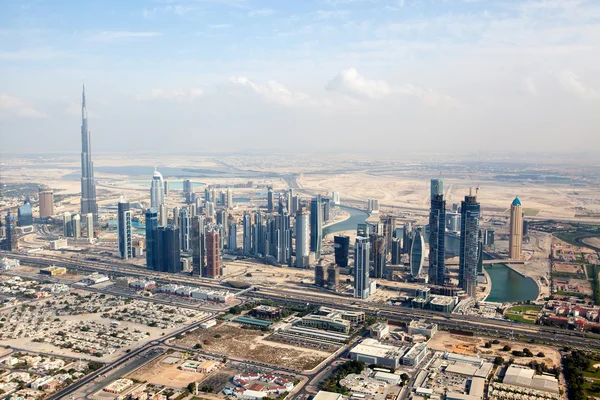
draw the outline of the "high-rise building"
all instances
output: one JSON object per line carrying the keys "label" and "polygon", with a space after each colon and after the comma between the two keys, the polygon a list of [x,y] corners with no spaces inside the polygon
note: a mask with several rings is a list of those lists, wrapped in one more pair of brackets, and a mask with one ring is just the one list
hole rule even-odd
{"label": "high-rise building", "polygon": [[330,264],[327,271],[327,285],[332,289],[336,290],[339,286],[339,275],[340,277],[339,267],[335,264]]}
{"label": "high-rise building", "polygon": [[524,237],[528,235],[528,227],[529,225],[527,220],[523,220],[523,235]]}
{"label": "high-rise building", "polygon": [[334,236],[334,246],[335,264],[341,267],[346,268],[348,265],[349,248],[350,244],[350,240],[349,236]]}
{"label": "high-rise building", "polygon": [[186,193],[188,195],[192,193],[192,184],[191,180],[187,179],[183,180],[183,193],[185,197]]}
{"label": "high-rise building", "polygon": [[18,207],[18,226],[20,227],[29,226],[33,225],[33,216],[31,204],[29,198],[27,198],[24,203],[24,204]]}
{"label": "high-rise building", "polygon": [[490,246],[494,245],[495,239],[495,231],[490,229],[485,231],[483,236],[484,244]]}
{"label": "high-rise building", "polygon": [[169,194],[169,182],[166,180],[164,180],[164,195],[166,198]]}
{"label": "high-rise building", "polygon": [[401,260],[402,247],[400,238],[392,238],[391,253],[391,264],[394,265],[400,264]]}
{"label": "high-rise building", "polygon": [[161,204],[159,209],[158,225],[161,226],[167,226],[168,224],[168,218],[169,212],[166,203],[162,203],[164,204]]}
{"label": "high-rise building", "polygon": [[432,202],[436,195],[443,195],[443,180],[439,179],[431,179],[430,186],[430,199]]}
{"label": "high-rise building", "polygon": [[15,220],[14,216],[9,211],[5,218],[5,232],[4,249],[8,251],[14,251],[18,249],[18,239],[16,231]]}
{"label": "high-rise building", "polygon": [[73,236],[72,231],[72,216],[70,212],[64,212],[63,215],[63,233],[64,237],[71,237]]}
{"label": "high-rise building", "polygon": [[46,218],[54,215],[54,207],[53,190],[44,190],[40,189],[38,194],[39,198],[39,206],[40,218]]}
{"label": "high-rise building", "polygon": [[446,203],[442,195],[436,194],[431,201],[429,220],[429,283],[436,285],[443,286],[445,282],[445,221]]}
{"label": "high-rise building", "polygon": [[378,213],[379,211],[379,204],[378,199],[368,199],[367,202],[367,211],[370,213]]}
{"label": "high-rise building", "polygon": [[81,131],[82,141],[81,164],[82,168],[81,185],[81,214],[93,213],[94,217],[94,225],[98,225],[98,206],[96,200],[96,186],[94,176],[93,164],[91,156],[91,135],[88,126],[88,119],[85,94],[85,87],[83,87],[82,98],[82,122]]}
{"label": "high-rise building", "polygon": [[300,208],[300,203],[299,198],[297,195],[293,195],[292,198],[291,205],[291,209],[290,214],[295,215]]}
{"label": "high-rise building", "polygon": [[228,188],[227,191],[227,208],[231,211],[234,207],[233,195],[233,191],[232,190]]}
{"label": "high-rise building", "polygon": [[323,200],[322,198],[323,204],[323,221],[325,222],[329,221],[330,217],[330,209],[331,211],[330,201],[328,198],[324,198]]}
{"label": "high-rise building", "polygon": [[132,224],[130,204],[123,199],[118,204],[118,240],[119,256],[123,259],[129,259],[133,257],[132,242]]}
{"label": "high-rise building", "polygon": [[227,247],[230,251],[236,250],[237,248],[237,226],[236,222],[232,219],[230,217],[228,234]]}
{"label": "high-rise building", "polygon": [[412,224],[409,222],[404,225],[403,232],[403,238],[402,247],[403,251],[402,252],[407,255],[410,251],[411,246],[412,230]]}
{"label": "high-rise building", "polygon": [[94,239],[94,227],[93,214],[89,213],[85,215],[85,236],[90,239]]}
{"label": "high-rise building", "polygon": [[333,192],[332,193],[332,200],[334,205],[340,205],[340,196],[339,192],[335,191]]}
{"label": "high-rise building", "polygon": [[157,227],[158,245],[157,244],[158,255],[158,262],[157,266],[159,271],[170,273],[181,273],[179,233],[179,229],[172,227]]}
{"label": "high-rise building", "polygon": [[190,251],[191,227],[191,218],[188,207],[184,206],[180,209],[179,218],[179,223],[180,241],[181,251],[186,252]]}
{"label": "high-rise building", "polygon": [[252,240],[251,247],[253,252],[258,255],[263,255],[263,256],[267,254],[267,244],[265,226],[263,215],[259,210],[254,215],[254,219]]}
{"label": "high-rise building", "polygon": [[411,272],[412,276],[416,278],[421,274],[422,268],[424,264],[425,254],[425,246],[424,237],[421,229],[414,230],[412,241],[412,245],[410,253],[410,262]]}
{"label": "high-rise building", "polygon": [[328,279],[327,273],[328,273],[327,267],[322,264],[324,263],[320,262],[315,266],[315,285],[318,286],[324,286]]}
{"label": "high-rise building", "polygon": [[381,235],[374,235],[372,246],[373,251],[373,277],[381,279],[385,277],[386,273],[386,259],[387,255],[385,237]]}
{"label": "high-rise building", "polygon": [[215,278],[221,276],[220,255],[220,249],[219,242],[220,244],[219,234],[218,230],[213,229],[206,232],[206,270],[204,276],[210,278]]}
{"label": "high-rise building", "polygon": [[161,205],[165,203],[164,196],[164,183],[163,178],[160,172],[158,172],[155,167],[151,184],[150,193],[150,207],[160,210]]}
{"label": "high-rise building", "polygon": [[145,229],[146,233],[145,237],[146,241],[146,268],[152,270],[158,270],[158,222],[158,214],[156,208],[150,208],[145,211]]}
{"label": "high-rise building", "polygon": [[356,237],[355,248],[355,253],[354,260],[355,258],[354,273],[354,298],[368,299],[369,295],[369,277],[370,261],[369,257],[370,251],[370,247],[369,238],[365,237]]}
{"label": "high-rise building", "polygon": [[242,243],[244,254],[253,254],[252,237],[252,217],[250,213],[246,213],[243,215],[242,224],[243,229],[242,238]]}
{"label": "high-rise building", "polygon": [[459,266],[459,286],[470,296],[475,296],[477,283],[477,270],[479,255],[479,239],[480,205],[477,201],[476,196],[467,195],[461,205],[461,232],[460,243]]}
{"label": "high-rise building", "polygon": [[510,210],[509,242],[509,259],[519,260],[521,258],[523,231],[523,214],[521,202],[516,196],[511,205]]}
{"label": "high-rise building", "polygon": [[71,217],[72,228],[72,236],[76,239],[82,238],[81,237],[81,219],[80,214],[76,214]]}
{"label": "high-rise building", "polygon": [[396,217],[390,215],[385,218],[383,229],[384,237],[385,235],[386,244],[388,252],[391,251],[392,239],[394,235],[396,228]]}
{"label": "high-rise building", "polygon": [[270,185],[268,188],[267,197],[267,210],[269,213],[274,211],[274,196],[273,189]]}
{"label": "high-rise building", "polygon": [[192,262],[192,274],[195,276],[201,276],[205,268],[206,237],[206,230],[205,219],[203,215],[198,215],[192,218],[191,238]]}
{"label": "high-rise building", "polygon": [[310,207],[310,251],[315,253],[315,257],[319,259],[321,255],[322,237],[322,233],[323,231],[322,226],[323,220],[321,195],[317,195],[317,197],[312,199]]}
{"label": "high-rise building", "polygon": [[309,222],[310,213],[302,208],[297,211],[295,219],[296,251],[296,267],[303,268],[308,266],[309,246],[310,239]]}
{"label": "high-rise building", "polygon": [[215,218],[215,203],[211,201],[209,202],[205,202],[205,213],[208,219],[213,219]]}

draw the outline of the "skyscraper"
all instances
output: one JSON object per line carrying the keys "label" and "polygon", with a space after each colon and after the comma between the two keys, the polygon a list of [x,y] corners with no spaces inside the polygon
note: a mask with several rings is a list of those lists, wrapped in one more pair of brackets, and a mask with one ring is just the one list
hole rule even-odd
{"label": "skyscraper", "polygon": [[180,211],[179,216],[180,245],[181,252],[188,252],[190,249],[191,217],[188,208],[189,207],[183,206]]}
{"label": "skyscraper", "polygon": [[349,236],[334,236],[334,249],[335,263],[340,267],[344,268],[348,266],[349,244],[350,240]]}
{"label": "skyscraper", "polygon": [[252,236],[251,243],[251,247],[254,253],[265,256],[267,253],[267,247],[266,238],[265,225],[263,221],[263,214],[258,210],[254,215],[254,219],[253,230],[254,234]]}
{"label": "skyscraper", "polygon": [[476,197],[469,194],[461,204],[461,232],[460,243],[459,266],[459,286],[465,291],[467,295],[472,296],[476,295],[477,277],[477,270],[479,255],[479,237],[480,205],[477,201]]}
{"label": "skyscraper", "polygon": [[72,231],[72,217],[70,212],[64,212],[63,215],[63,233],[64,237],[71,237],[73,236]]}
{"label": "skyscraper", "polygon": [[22,227],[29,226],[33,225],[33,217],[31,204],[29,198],[27,198],[24,203],[24,204],[18,207],[18,226]]}
{"label": "skyscraper", "polygon": [[96,200],[96,187],[94,178],[93,163],[91,157],[91,135],[88,126],[88,119],[85,94],[85,87],[83,87],[82,98],[82,122],[81,131],[82,143],[81,164],[82,168],[81,187],[81,214],[93,213],[94,217],[94,225],[98,225],[98,206]]}
{"label": "skyscraper", "polygon": [[160,210],[161,205],[165,203],[164,196],[164,183],[163,178],[161,173],[155,168],[151,184],[150,193],[150,206],[155,209]]}
{"label": "skyscraper", "polygon": [[234,208],[233,196],[233,192],[232,190],[228,188],[227,191],[227,207],[230,211],[231,210]]}
{"label": "skyscraper", "polygon": [[340,203],[340,197],[339,192],[335,191],[333,192],[332,193],[332,200],[334,205],[339,205]]}
{"label": "skyscraper", "polygon": [[192,218],[191,239],[192,261],[192,274],[195,276],[201,276],[205,266],[206,238],[205,233],[206,235],[205,219],[203,215],[198,215]]}
{"label": "skyscraper", "polygon": [[425,244],[423,235],[421,229],[417,229],[413,235],[412,242],[412,246],[410,252],[410,261],[411,273],[414,278],[418,277],[421,273],[422,268],[424,263],[425,255]]}
{"label": "skyscraper", "polygon": [[80,214],[76,214],[71,217],[72,226],[72,235],[75,239],[79,239],[81,236],[81,219]]}
{"label": "skyscraper", "polygon": [[154,270],[158,270],[158,222],[158,214],[156,208],[150,208],[145,211],[145,227],[146,233],[145,237],[146,241],[146,263],[147,269]]}
{"label": "skyscraper", "polygon": [[387,250],[388,252],[391,251],[392,241],[396,228],[396,217],[390,215],[385,218],[384,223],[384,234],[386,242]]}
{"label": "skyscraper", "polygon": [[431,179],[430,186],[430,199],[432,202],[436,195],[443,195],[443,180],[439,179]]}
{"label": "skyscraper", "polygon": [[130,204],[122,199],[118,204],[118,240],[119,256],[123,259],[128,259],[132,258],[132,236],[131,215]]}
{"label": "skyscraper", "polygon": [[521,203],[518,197],[515,197],[511,205],[510,212],[509,242],[509,258],[516,260],[521,259],[523,230],[523,213]]}
{"label": "skyscraper", "polygon": [[328,198],[324,198],[323,200],[322,198],[323,206],[323,221],[325,222],[329,221],[330,217],[330,213],[331,209],[330,201]]}
{"label": "skyscraper", "polygon": [[330,264],[327,271],[327,283],[330,289],[332,289],[337,290],[337,289],[339,285],[339,267],[335,264]]}
{"label": "skyscraper", "polygon": [[271,186],[268,187],[267,198],[267,211],[269,212],[273,212],[274,210],[274,195],[273,190]]}
{"label": "skyscraper", "polygon": [[327,275],[328,271],[326,266],[324,266],[322,262],[319,262],[315,267],[315,285],[318,286],[324,286],[328,279]]}
{"label": "skyscraper", "polygon": [[168,224],[168,211],[167,206],[164,202],[163,204],[161,204],[159,209],[156,210],[160,212],[159,213],[158,222],[159,226],[167,226]]}
{"label": "skyscraper", "polygon": [[242,223],[243,227],[243,231],[242,236],[243,234],[242,242],[243,250],[245,254],[251,254],[253,249],[252,242],[252,219],[250,213],[245,213],[243,216]]}
{"label": "skyscraper", "polygon": [[396,265],[400,263],[401,259],[401,242],[400,238],[394,238],[392,239],[391,252],[391,263],[392,265]]}
{"label": "skyscraper", "polygon": [[373,278],[384,278],[386,273],[386,258],[387,254],[386,247],[385,237],[381,235],[375,235],[374,239],[373,254]]}
{"label": "skyscraper", "polygon": [[236,222],[232,219],[230,217],[229,226],[228,236],[227,243],[227,248],[231,251],[236,250],[237,248],[237,226]]}
{"label": "skyscraper", "polygon": [[308,266],[309,246],[310,237],[309,226],[309,212],[302,208],[297,211],[295,220],[296,248],[296,267],[301,268]]}
{"label": "skyscraper", "polygon": [[94,239],[94,229],[93,214],[89,213],[85,215],[85,236],[90,239]]}
{"label": "skyscraper", "polygon": [[15,219],[13,215],[9,211],[5,218],[5,227],[6,237],[4,242],[4,246],[5,250],[10,251],[14,251],[18,249],[18,239],[17,234],[15,228]]}
{"label": "skyscraper", "polygon": [[310,212],[310,251],[314,252],[316,259],[319,259],[321,255],[322,235],[323,212],[322,207],[321,195],[317,195],[316,198],[311,199]]}
{"label": "skyscraper", "polygon": [[158,227],[157,232],[158,239],[157,243],[158,257],[157,270],[162,272],[175,273],[181,272],[179,233],[179,229],[172,227]]}
{"label": "skyscraper", "polygon": [[445,221],[446,203],[442,194],[436,194],[431,201],[431,205],[429,219],[429,283],[442,286],[445,282]]}
{"label": "skyscraper", "polygon": [[369,257],[370,251],[370,247],[369,238],[365,237],[356,237],[355,248],[354,285],[354,297],[357,298],[365,299],[369,297],[369,275],[370,261]]}
{"label": "skyscraper", "polygon": [[220,257],[219,234],[218,230],[212,229],[206,233],[206,270],[204,276],[210,278],[215,278],[221,276]]}
{"label": "skyscraper", "polygon": [[54,215],[54,207],[53,190],[45,190],[39,189],[39,206],[40,218],[46,218]]}

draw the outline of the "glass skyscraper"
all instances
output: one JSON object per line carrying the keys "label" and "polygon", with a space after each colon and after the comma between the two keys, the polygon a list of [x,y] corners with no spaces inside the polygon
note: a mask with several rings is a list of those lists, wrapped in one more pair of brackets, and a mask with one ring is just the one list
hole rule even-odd
{"label": "glass skyscraper", "polygon": [[129,259],[133,257],[132,248],[132,230],[130,204],[122,199],[118,204],[118,236],[119,254],[122,259]]}
{"label": "glass skyscraper", "polygon": [[370,245],[369,238],[365,237],[356,237],[355,248],[354,283],[354,297],[357,298],[365,299],[369,297],[369,280],[370,258]]}
{"label": "glass skyscraper", "polygon": [[150,208],[145,211],[146,245],[146,264],[148,269],[154,270],[158,270],[158,251],[157,247],[158,243],[157,237],[158,221],[158,211],[154,208]]}
{"label": "glass skyscraper", "polygon": [[429,239],[429,283],[442,286],[445,282],[445,221],[446,203],[442,194],[437,194],[431,201],[431,205],[429,219],[429,228],[430,232]]}
{"label": "glass skyscraper", "polygon": [[477,201],[476,196],[468,195],[461,204],[461,229],[459,261],[459,286],[465,291],[467,295],[472,296],[476,295],[477,277],[477,272],[479,257],[479,242],[480,236],[479,232],[480,212],[480,205]]}
{"label": "glass skyscraper", "polygon": [[321,253],[322,237],[322,233],[323,213],[321,195],[317,195],[317,197],[312,199],[310,206],[310,251],[314,252],[317,260],[320,258]]}
{"label": "glass skyscraper", "polygon": [[33,225],[33,220],[32,209],[29,198],[27,198],[24,203],[24,204],[18,207],[18,226],[22,227],[29,226]]}
{"label": "glass skyscraper", "polygon": [[84,215],[90,213],[94,214],[94,225],[98,225],[98,206],[96,200],[96,188],[94,176],[93,165],[91,157],[91,135],[88,126],[88,119],[85,94],[85,87],[83,87],[82,98],[82,120],[81,133],[82,141],[81,164],[82,169],[81,184],[81,214]]}

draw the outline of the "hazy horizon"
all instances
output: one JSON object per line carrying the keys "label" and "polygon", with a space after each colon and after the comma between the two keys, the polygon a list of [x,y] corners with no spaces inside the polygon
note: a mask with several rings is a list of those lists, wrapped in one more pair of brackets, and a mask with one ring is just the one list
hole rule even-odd
{"label": "hazy horizon", "polygon": [[197,154],[222,153],[319,153],[380,154],[411,158],[417,154],[588,154],[600,153],[600,2],[589,0],[527,0],[523,2],[470,0],[319,0],[292,2],[257,0],[143,0],[124,2],[66,2],[61,5],[7,0],[0,5],[0,141],[1,153],[80,152],[81,78],[85,79],[93,153],[133,152]]}

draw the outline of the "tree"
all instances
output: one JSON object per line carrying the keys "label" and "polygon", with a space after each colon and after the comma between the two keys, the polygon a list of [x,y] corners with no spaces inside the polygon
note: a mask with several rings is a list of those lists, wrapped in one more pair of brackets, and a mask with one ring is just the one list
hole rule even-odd
{"label": "tree", "polygon": [[194,394],[195,388],[195,382],[190,382],[187,386],[188,393],[189,392],[193,394]]}
{"label": "tree", "polygon": [[511,351],[511,347],[509,345],[505,345],[504,347],[503,345],[502,351]]}
{"label": "tree", "polygon": [[402,381],[404,381],[402,382],[408,381],[409,377],[406,373],[402,373],[400,376]]}
{"label": "tree", "polygon": [[500,343],[501,342],[497,339],[493,340],[492,343],[496,345]]}
{"label": "tree", "polygon": [[202,344],[200,343],[196,343],[194,346],[195,349],[202,349]]}
{"label": "tree", "polygon": [[537,357],[543,358],[544,356],[545,358],[545,354],[543,352],[539,352],[538,354],[537,352]]}
{"label": "tree", "polygon": [[498,356],[496,358],[495,356],[494,363],[495,365],[500,366],[504,364],[504,359],[502,357]]}
{"label": "tree", "polygon": [[485,348],[490,348],[492,347],[492,343],[490,342],[486,342],[484,345]]}

